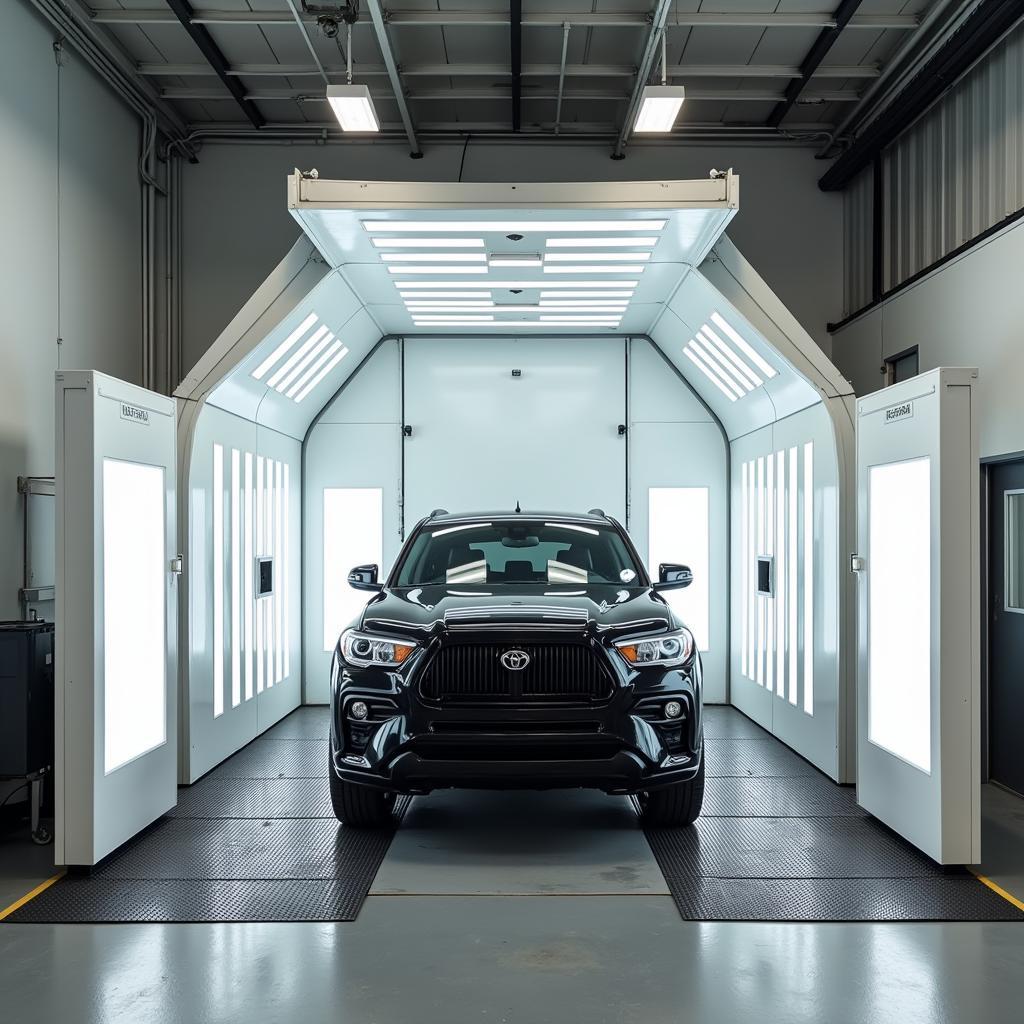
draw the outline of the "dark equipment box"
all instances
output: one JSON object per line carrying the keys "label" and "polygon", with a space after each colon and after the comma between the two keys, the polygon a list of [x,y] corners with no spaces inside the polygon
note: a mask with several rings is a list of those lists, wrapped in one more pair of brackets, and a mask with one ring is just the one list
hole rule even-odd
{"label": "dark equipment box", "polygon": [[52,768],[54,760],[54,625],[49,622],[0,622],[0,776],[23,777]]}

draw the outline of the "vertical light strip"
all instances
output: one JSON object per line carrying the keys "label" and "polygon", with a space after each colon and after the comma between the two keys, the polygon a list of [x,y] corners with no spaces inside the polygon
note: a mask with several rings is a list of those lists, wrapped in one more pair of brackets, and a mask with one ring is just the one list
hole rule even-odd
{"label": "vertical light strip", "polygon": [[797,704],[798,695],[798,560],[799,556],[798,541],[798,452],[796,446],[789,448],[789,523],[789,539],[787,547],[787,582],[789,593],[787,605],[787,615],[789,635],[788,642],[788,697],[791,704]]}
{"label": "vertical light strip", "polygon": [[[770,693],[774,688],[774,656],[775,624],[777,600],[777,590],[774,577],[772,582],[772,593],[770,597],[765,598],[766,612],[766,688]],[[775,522],[775,483],[774,470],[775,462],[773,454],[769,453],[766,458],[767,479],[766,498],[765,547],[764,555],[774,556]],[[771,575],[775,574],[776,566],[773,558]]]}
{"label": "vertical light strip", "polygon": [[804,446],[804,654],[804,711],[812,716],[814,711],[813,692],[814,650],[814,501],[813,462],[813,442],[807,442]]}
{"label": "vertical light strip", "polygon": [[241,661],[242,647],[241,624],[241,503],[242,502],[240,452],[238,448],[232,448],[231,457],[231,679],[232,707],[237,707],[241,702]]}
{"label": "vertical light strip", "polygon": [[[261,557],[264,552],[264,523],[265,507],[264,460],[261,455],[256,455],[256,491],[255,495],[256,515],[255,533],[256,555]],[[255,602],[256,606],[256,642],[255,647],[256,671],[256,694],[262,693],[264,686],[265,652],[264,619],[263,611],[265,602],[264,598],[256,598]]]}
{"label": "vertical light strip", "polygon": [[275,461],[274,557],[275,621],[275,682],[279,682],[284,678],[283,667],[283,607],[286,601],[286,594],[284,586],[282,547],[282,507],[283,468],[281,461]]}
{"label": "vertical light strip", "polygon": [[755,460],[748,460],[748,478],[749,488],[747,514],[746,588],[744,597],[749,618],[748,645],[748,678],[755,680],[755,641],[757,601],[754,583],[754,550],[756,533],[755,478]]}
{"label": "vertical light strip", "polygon": [[224,529],[223,488],[224,483],[223,464],[223,447],[215,442],[213,446],[213,494],[212,498],[213,532],[212,556],[213,560],[213,635],[212,644],[213,666],[213,714],[215,718],[224,713],[224,589],[223,566]]}
{"label": "vertical light strip", "polygon": [[742,605],[741,612],[741,671],[744,676],[748,676],[748,643],[749,619],[747,599],[748,581],[748,512],[749,495],[748,488],[748,469],[749,463],[744,462],[741,469],[741,539],[740,548],[741,552],[740,591]]}
{"label": "vertical light strip", "polygon": [[787,583],[786,532],[787,488],[790,484],[785,475],[785,452],[781,450],[776,453],[776,532],[775,555],[776,577],[776,692],[781,697],[785,696],[786,666],[785,655],[787,631],[788,597]]}
{"label": "vertical light strip", "polygon": [[274,460],[267,456],[265,461],[264,522],[263,555],[271,558],[272,572],[272,585],[271,594],[263,600],[264,616],[264,633],[266,652],[265,684],[268,689],[274,685],[274,636],[273,623],[276,600],[276,565],[273,561],[273,535],[274,489],[275,485],[274,474]]}
{"label": "vertical light strip", "polygon": [[285,600],[284,606],[283,651],[284,658],[283,663],[284,678],[290,678],[290,609],[290,503],[291,499],[290,482],[290,469],[289,464],[285,463],[283,469],[284,498],[283,507],[283,546],[282,569],[280,576],[283,596]]}
{"label": "vertical light strip", "polygon": [[[756,557],[764,554],[764,507],[765,475],[764,456],[759,456],[757,460],[757,483],[756,506],[757,528],[757,546]],[[765,598],[758,594],[756,599],[757,603],[756,672],[756,681],[758,685],[764,685],[764,652],[765,630]]]}
{"label": "vertical light strip", "polygon": [[245,701],[251,700],[254,692],[254,626],[253,619],[254,597],[254,499],[253,454],[247,451],[245,455],[244,468],[244,491],[245,489],[243,564],[244,598]]}

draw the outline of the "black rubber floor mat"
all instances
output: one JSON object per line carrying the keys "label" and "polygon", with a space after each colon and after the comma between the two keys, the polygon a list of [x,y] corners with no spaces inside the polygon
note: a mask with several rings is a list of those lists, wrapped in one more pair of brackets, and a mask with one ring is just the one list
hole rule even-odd
{"label": "black rubber floor mat", "polygon": [[770,739],[771,735],[744,715],[733,708],[720,705],[710,705],[704,707],[704,733],[706,739]]}
{"label": "black rubber floor mat", "polygon": [[838,786],[820,774],[802,776],[757,778],[753,777],[719,777],[707,779],[703,807],[703,816],[752,817],[863,817],[867,813],[857,805],[854,788]]}
{"label": "black rubber floor mat", "polygon": [[290,739],[301,739],[326,741],[329,735],[330,723],[330,710],[328,706],[307,706],[298,708],[266,732],[262,738],[279,740]]}
{"label": "black rubber floor mat", "polygon": [[280,778],[313,779],[323,777],[327,769],[328,740],[326,736],[320,739],[310,740],[293,739],[286,742],[264,738],[255,740],[211,772],[210,776],[221,778]]}
{"label": "black rubber floor mat", "polygon": [[818,770],[808,762],[792,752],[779,741],[771,738],[761,740],[749,739],[713,739],[707,738],[705,746],[707,776],[712,777],[789,777],[803,775],[819,775]]}
{"label": "black rubber floor mat", "polygon": [[191,786],[178,788],[178,805],[167,816],[178,818],[333,818],[327,777],[324,773],[317,779],[276,778],[272,779],[249,779],[215,775],[208,776]]}

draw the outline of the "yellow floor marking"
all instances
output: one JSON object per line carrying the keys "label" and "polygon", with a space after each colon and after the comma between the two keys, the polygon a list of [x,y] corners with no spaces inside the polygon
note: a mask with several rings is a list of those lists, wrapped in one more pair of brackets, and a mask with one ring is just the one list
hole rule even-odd
{"label": "yellow floor marking", "polygon": [[1013,895],[987,877],[973,872],[979,881],[1020,910],[1024,911],[1024,902]]}
{"label": "yellow floor marking", "polygon": [[1,921],[29,902],[64,876],[65,872],[61,871],[37,886],[25,895],[0,912],[0,921]]}

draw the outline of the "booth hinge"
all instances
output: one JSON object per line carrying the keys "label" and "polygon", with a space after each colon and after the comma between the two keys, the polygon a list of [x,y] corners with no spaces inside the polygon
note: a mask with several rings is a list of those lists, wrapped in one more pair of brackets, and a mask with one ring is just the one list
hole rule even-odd
{"label": "booth hinge", "polygon": [[865,559],[857,554],[851,554],[850,559],[850,571],[853,573],[857,573],[862,572],[865,568]]}
{"label": "booth hinge", "polygon": [[170,560],[169,571],[175,575],[182,575],[183,571],[183,555],[179,554]]}

